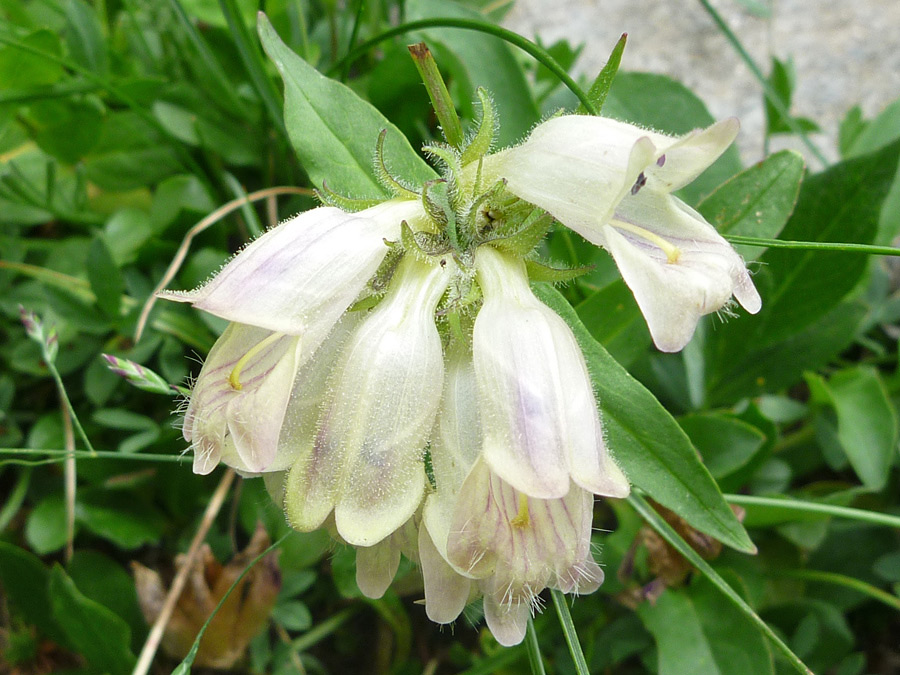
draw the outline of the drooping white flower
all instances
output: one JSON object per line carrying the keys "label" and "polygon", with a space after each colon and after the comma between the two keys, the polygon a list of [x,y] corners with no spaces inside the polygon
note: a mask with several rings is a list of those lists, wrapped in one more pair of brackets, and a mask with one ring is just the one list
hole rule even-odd
{"label": "drooping white flower", "polygon": [[193,471],[198,474],[208,474],[222,461],[241,472],[248,473],[286,469],[294,459],[288,454],[277,455],[282,423],[300,363],[301,339],[252,326],[231,323],[211,350],[194,386],[183,424],[183,435],[194,451]]}
{"label": "drooping white flower", "polygon": [[195,384],[183,425],[183,434],[194,450],[194,472],[209,474],[221,460],[245,474],[288,469],[301,449],[299,444],[280,442],[298,371],[308,363],[380,265],[388,251],[384,238],[398,238],[402,221],[419,224],[424,215],[418,201],[392,200],[353,215],[329,207],[310,210],[266,232],[237,255],[209,283],[191,292],[164,292],[164,298],[185,302],[233,322],[214,345]]}
{"label": "drooping white flower", "polygon": [[395,199],[354,214],[331,207],[321,207],[307,211],[271,229],[245,247],[206,284],[190,292],[166,291],[160,295],[169,300],[192,303],[195,307],[230,321],[303,337],[305,353],[311,355],[378,269],[388,250],[384,240],[398,240],[402,221],[409,221],[413,227],[424,215],[419,201]]}
{"label": "drooping white flower", "polygon": [[476,588],[483,597],[487,625],[500,644],[511,645],[522,641],[528,619],[538,604],[537,595],[548,586],[568,592],[590,593],[600,585],[603,575],[590,554],[590,542],[593,496],[574,484],[560,499],[536,499],[518,491],[494,473],[480,455],[482,423],[476,398],[476,376],[472,360],[457,354],[449,361],[439,423],[432,444],[432,460],[436,489],[426,500],[419,532],[418,548],[425,585],[426,611],[430,619],[444,624],[455,620]]}
{"label": "drooping white flower", "polygon": [[748,312],[757,313],[762,303],[740,256],[702,216],[669,193],[691,182],[723,153],[737,135],[738,123],[732,118],[677,139],[603,117],[571,115],[551,119],[539,125],[522,145],[485,157],[482,170],[485,183],[505,178],[512,193],[540,207],[591,242],[609,249],[646,319],[656,346],[663,351],[679,351],[690,339],[701,316],[722,309],[733,295]]}
{"label": "drooping white flower", "polygon": [[532,294],[523,262],[485,245],[476,250],[475,263],[477,279],[485,299],[476,319],[473,334],[473,354],[484,433],[483,454],[491,469],[516,489],[529,496],[544,499],[564,497],[570,490],[570,480],[591,493],[622,498],[630,492],[627,480],[607,452],[594,394],[583,355],[570,329],[561,318]]}
{"label": "drooping white flower", "polygon": [[309,452],[301,454],[290,471],[285,488],[285,508],[292,526],[303,531],[318,528],[333,509],[337,531],[346,542],[358,546],[372,546],[394,532],[414,514],[424,496],[425,478],[423,458],[425,443],[437,413],[443,376],[443,358],[441,340],[434,322],[435,308],[449,282],[453,261],[420,261],[413,255],[406,255],[394,275],[387,295],[363,321],[346,344],[328,386],[331,395],[319,419],[318,431]]}

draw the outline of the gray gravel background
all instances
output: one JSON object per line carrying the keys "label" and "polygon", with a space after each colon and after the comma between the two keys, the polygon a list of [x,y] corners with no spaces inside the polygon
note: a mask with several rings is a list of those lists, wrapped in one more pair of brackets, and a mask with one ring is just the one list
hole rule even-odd
{"label": "gray gravel background", "polygon": [[[592,77],[600,70],[621,32],[629,35],[622,66],[623,70],[657,72],[676,78],[702,98],[716,119],[737,115],[743,126],[738,143],[745,161],[752,162],[763,157],[762,134],[764,119],[761,88],[698,0],[688,0],[517,0],[504,25],[529,37],[540,35],[546,45],[564,37],[573,44],[584,43],[584,49],[575,69]],[[712,0],[714,5],[765,73],[769,71],[771,54],[781,59],[793,58],[798,78],[791,113],[812,118],[823,130],[812,137],[829,160],[837,158],[837,130],[841,119],[852,106],[858,103],[869,118],[900,95],[900,0],[756,0],[770,11],[768,19],[755,16],[737,0]],[[776,140],[771,148],[792,147],[802,152],[813,167],[819,165],[799,142]]]}

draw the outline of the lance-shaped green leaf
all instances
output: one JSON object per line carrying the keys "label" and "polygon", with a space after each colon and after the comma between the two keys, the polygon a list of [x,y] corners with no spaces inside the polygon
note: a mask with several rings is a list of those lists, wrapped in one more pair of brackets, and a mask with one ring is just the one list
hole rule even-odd
{"label": "lance-shaped green leaf", "polygon": [[56,565],[50,572],[49,589],[53,615],[71,643],[96,671],[116,675],[130,673],[136,659],[130,649],[131,632],[126,622],[107,608],[82,594],[60,566]]}
{"label": "lance-shaped green leaf", "polygon": [[898,434],[898,418],[884,383],[876,370],[865,367],[854,367],[838,372],[826,382],[817,377],[817,389],[834,409],[837,417],[837,438],[852,467],[865,486],[873,490],[881,490],[885,485],[896,453]]}
{"label": "lance-shaped green leaf", "polygon": [[[602,108],[619,68],[627,39],[627,34],[623,33],[611,52],[608,60],[594,81],[588,93],[589,98],[599,113]],[[575,110],[579,114],[587,114],[587,108],[582,104]]]}
{"label": "lance-shaped green leaf", "polygon": [[285,124],[296,154],[315,185],[320,188],[326,179],[331,190],[354,197],[389,196],[378,182],[373,169],[373,154],[379,133],[386,129],[385,157],[392,174],[412,184],[418,184],[436,177],[435,173],[413,149],[403,134],[371,105],[346,86],[321,74],[284,44],[265,15],[260,13],[258,27],[263,46],[284,79],[285,109]]}
{"label": "lance-shaped green leaf", "polygon": [[610,449],[631,483],[645,491],[655,500],[678,514],[694,527],[741,551],[755,552],[755,546],[725,501],[718,487],[686,435],[676,422],[650,392],[617,363],[589,333],[573,309],[558,291],[549,286],[535,285],[533,289],[536,295],[563,318],[572,329],[584,354],[599,400],[603,423]]}

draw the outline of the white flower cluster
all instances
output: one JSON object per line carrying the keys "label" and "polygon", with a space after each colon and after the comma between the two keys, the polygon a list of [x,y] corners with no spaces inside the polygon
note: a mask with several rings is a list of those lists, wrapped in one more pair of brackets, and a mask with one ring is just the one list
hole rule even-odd
{"label": "white flower cluster", "polygon": [[[483,595],[487,625],[501,644],[520,643],[538,594],[546,587],[581,593],[593,591],[604,578],[589,549],[594,495],[624,498],[629,482],[608,453],[586,362],[567,323],[532,295],[522,251],[503,243],[503,204],[527,203],[528,213],[545,213],[611,252],[647,320],[655,345],[665,351],[678,351],[688,342],[700,317],[723,307],[734,296],[749,312],[757,312],[761,302],[740,257],[701,216],[670,194],[707,168],[733,140],[738,126],[732,119],[677,139],[600,117],[563,116],[544,122],[519,146],[494,154],[441,151],[449,172],[443,202],[427,187],[353,214],[329,206],[311,210],[272,229],[245,248],[206,285],[192,292],[165,294],[232,322],[212,349],[194,386],[182,432],[194,451],[194,471],[205,475],[221,461],[244,474],[262,474],[293,527],[306,532],[327,525],[339,539],[357,547],[357,579],[362,592],[378,598],[392,582],[402,552],[421,564],[428,617],[440,623],[452,622],[472,598]],[[447,238],[446,229],[466,219],[475,226]]]}

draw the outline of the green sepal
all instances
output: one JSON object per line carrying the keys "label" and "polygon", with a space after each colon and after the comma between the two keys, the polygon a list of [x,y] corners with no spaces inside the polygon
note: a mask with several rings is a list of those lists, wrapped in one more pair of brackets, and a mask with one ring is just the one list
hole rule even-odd
{"label": "green sepal", "polygon": [[528,255],[545,238],[553,223],[552,216],[544,211],[525,202],[519,202],[508,209],[506,213],[502,214],[492,235],[484,237],[484,242],[489,242],[496,247],[507,252],[520,256]]}
{"label": "green sepal", "polygon": [[446,238],[440,234],[422,231],[414,232],[407,222],[403,221],[401,224],[401,243],[405,252],[412,253],[418,257],[424,257],[439,256],[449,253],[452,249]]}
{"label": "green sepal", "polygon": [[[595,107],[599,115],[604,104],[620,65],[628,34],[623,33],[611,52],[608,60],[593,83],[588,93],[588,97]],[[576,114],[588,114],[588,111],[582,103],[576,110]]]}
{"label": "green sepal", "polygon": [[441,172],[448,185],[448,197],[450,204],[455,211],[459,206],[460,193],[459,186],[459,179],[462,174],[462,167],[459,152],[450,146],[442,143],[435,143],[424,145],[422,149],[425,154],[443,164],[447,168]]}
{"label": "green sepal", "polygon": [[395,197],[414,198],[418,197],[418,193],[409,185],[400,179],[396,178],[391,174],[386,165],[384,159],[384,144],[387,133],[387,129],[382,129],[378,136],[376,144],[374,168],[376,178],[381,186],[387,190]]}
{"label": "green sepal", "polygon": [[531,282],[545,282],[553,284],[566,283],[593,271],[594,265],[581,266],[573,268],[558,268],[548,264],[527,258],[525,262],[526,271]]}
{"label": "green sepal", "polygon": [[498,117],[490,94],[484,88],[480,87],[475,91],[480,101],[480,107],[476,124],[476,130],[473,136],[467,141],[461,154],[461,164],[464,166],[482,157],[488,153],[493,145],[498,131]]}
{"label": "green sepal", "polygon": [[437,179],[426,182],[422,187],[422,201],[424,209],[429,217],[443,229],[447,227],[452,221],[455,225],[455,215],[450,205],[447,193],[447,184],[445,179]]}
{"label": "green sepal", "polygon": [[323,181],[321,189],[314,189],[316,197],[325,205],[339,208],[346,212],[354,213],[374,206],[384,200],[376,199],[361,199],[344,196],[333,191],[328,188],[326,181]]}

